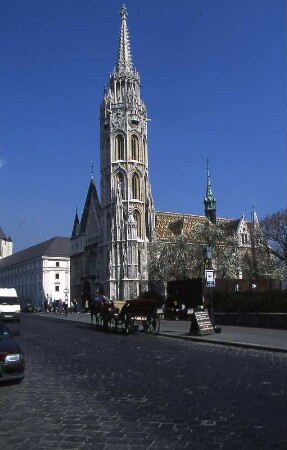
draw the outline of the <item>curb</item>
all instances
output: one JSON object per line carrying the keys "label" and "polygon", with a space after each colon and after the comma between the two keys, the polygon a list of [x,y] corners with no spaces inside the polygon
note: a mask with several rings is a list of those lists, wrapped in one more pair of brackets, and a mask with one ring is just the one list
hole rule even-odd
{"label": "curb", "polygon": [[[193,336],[188,334],[179,334],[160,332],[157,335],[165,338],[183,340],[200,343],[205,343],[215,345],[235,347],[250,349],[265,351],[280,353],[287,353],[287,348],[270,346],[266,345],[247,343],[248,342],[225,341],[215,341],[215,340],[202,337]],[[62,317],[54,317],[50,315],[39,314],[35,313],[36,316],[41,317],[48,318],[54,320],[62,320],[66,318]],[[74,320],[72,315],[66,322],[81,323],[86,325],[90,325],[88,323],[82,320]],[[74,317],[78,317],[77,315]]]}
{"label": "curb", "polygon": [[186,340],[195,342],[206,343],[216,345],[235,347],[239,347],[244,348],[258,350],[274,352],[279,353],[287,353],[287,349],[279,347],[268,346],[264,345],[256,344],[242,342],[226,341],[215,341],[211,339],[201,338],[188,335],[173,335],[166,333],[159,332],[160,336],[168,338]]}

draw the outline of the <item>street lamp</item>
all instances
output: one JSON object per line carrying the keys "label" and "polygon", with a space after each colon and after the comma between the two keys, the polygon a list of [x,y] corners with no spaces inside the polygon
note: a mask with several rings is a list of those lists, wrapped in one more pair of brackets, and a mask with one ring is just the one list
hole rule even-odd
{"label": "street lamp", "polygon": [[212,289],[215,285],[214,275],[214,271],[212,267],[212,255],[213,251],[211,245],[207,245],[205,249],[204,250],[204,256],[206,261],[207,259],[208,263],[208,267],[209,268],[205,269],[205,274],[206,286],[208,289],[208,311],[210,319],[211,324],[214,329],[214,314]]}
{"label": "street lamp", "polygon": [[65,303],[66,301],[68,305],[68,297],[69,289],[67,288],[64,289],[65,299]]}
{"label": "street lamp", "polygon": [[213,251],[211,246],[210,244],[206,246],[204,250],[204,256],[206,257],[204,258],[208,260],[208,269],[211,269],[212,267],[212,251]]}

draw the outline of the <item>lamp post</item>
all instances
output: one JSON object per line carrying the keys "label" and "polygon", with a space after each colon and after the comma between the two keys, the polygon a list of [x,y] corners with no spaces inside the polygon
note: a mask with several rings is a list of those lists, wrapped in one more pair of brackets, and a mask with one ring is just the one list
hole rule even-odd
{"label": "lamp post", "polygon": [[213,327],[214,327],[214,314],[212,289],[215,285],[214,275],[214,271],[212,267],[212,248],[209,244],[204,250],[204,254],[205,258],[208,262],[208,269],[205,270],[206,287],[208,288],[208,311],[210,319],[210,321]]}
{"label": "lamp post", "polygon": [[67,288],[65,288],[63,292],[64,292],[65,296],[65,300],[67,303],[68,305],[68,297],[69,289]]}

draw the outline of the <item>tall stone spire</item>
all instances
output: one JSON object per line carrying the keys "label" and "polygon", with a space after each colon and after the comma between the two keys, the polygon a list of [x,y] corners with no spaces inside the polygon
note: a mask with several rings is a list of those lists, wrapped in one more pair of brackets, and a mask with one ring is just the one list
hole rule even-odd
{"label": "tall stone spire", "polygon": [[206,194],[204,199],[205,211],[205,216],[214,224],[216,224],[216,200],[212,190],[211,184],[211,180],[209,168],[209,160],[207,160],[207,183]]}
{"label": "tall stone spire", "polygon": [[107,295],[112,298],[121,299],[128,299],[135,298],[143,291],[148,290],[148,247],[154,233],[154,208],[148,171],[147,112],[144,102],[141,98],[140,87],[140,77],[137,71],[133,68],[127,23],[127,9],[123,4],[120,14],[120,25],[117,62],[109,78],[109,83],[105,90],[101,107],[101,204],[103,227],[101,250],[102,254],[101,263],[107,276],[103,281]]}
{"label": "tall stone spire", "polygon": [[127,24],[127,15],[128,17],[127,9],[125,5],[123,5],[120,12],[121,24],[119,36],[119,40],[118,57],[116,67],[116,71],[120,74],[125,74],[129,73],[133,71],[132,59],[131,54],[129,38],[129,34]]}

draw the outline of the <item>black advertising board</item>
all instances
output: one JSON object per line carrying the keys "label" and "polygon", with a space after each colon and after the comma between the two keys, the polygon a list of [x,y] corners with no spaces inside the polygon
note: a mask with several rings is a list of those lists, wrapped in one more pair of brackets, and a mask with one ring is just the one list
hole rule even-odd
{"label": "black advertising board", "polygon": [[201,336],[204,335],[212,334],[214,333],[214,329],[211,323],[210,318],[208,312],[208,310],[202,310],[204,309],[200,310],[194,310],[194,312],[191,317],[191,318],[190,334],[196,334]]}

